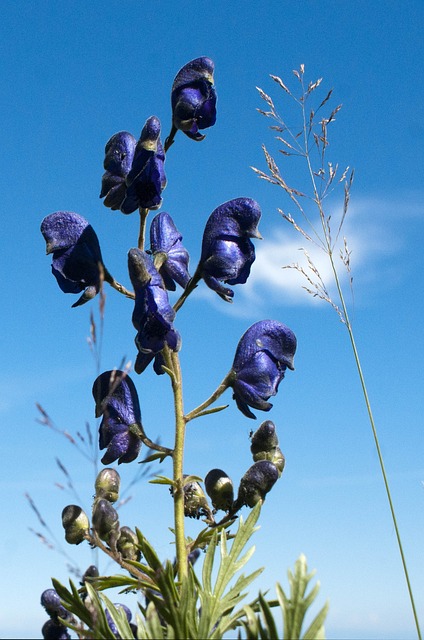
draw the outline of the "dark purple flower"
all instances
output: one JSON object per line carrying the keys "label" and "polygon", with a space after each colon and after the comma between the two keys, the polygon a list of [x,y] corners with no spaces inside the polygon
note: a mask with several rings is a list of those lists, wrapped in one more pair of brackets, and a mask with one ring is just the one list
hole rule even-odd
{"label": "dark purple flower", "polygon": [[98,239],[96,233],[88,222],[81,216],[76,213],[67,211],[58,211],[45,217],[41,224],[41,232],[46,242],[46,254],[53,254],[52,271],[62,291],[66,293],[79,293],[83,291],[82,296],[71,306],[75,307],[83,304],[94,297],[100,289],[101,277],[104,267]]}
{"label": "dark purple flower", "polygon": [[42,630],[42,635],[44,640],[70,640],[71,636],[69,635],[68,630],[64,625],[53,619],[50,619],[43,625]]}
{"label": "dark purple flower", "polygon": [[100,198],[104,198],[104,205],[114,210],[119,210],[126,194],[126,187],[125,180],[131,168],[137,141],[131,133],[125,131],[121,131],[113,135],[106,144],[105,149],[105,153],[104,166],[105,172],[102,177],[102,185]]}
{"label": "dark purple flower", "polygon": [[161,212],[154,217],[151,223],[150,230],[150,235],[151,251],[153,258],[158,254],[163,254],[163,263],[159,270],[167,290],[175,291],[177,282],[184,289],[190,279],[190,275],[188,271],[189,255],[187,251],[182,244],[182,236],[176,227],[170,215],[165,212]]}
{"label": "dark purple flower", "polygon": [[57,617],[64,619],[68,618],[68,613],[61,603],[60,597],[56,590],[51,588],[44,591],[41,595],[41,604],[49,615],[53,618],[57,619]]}
{"label": "dark purple flower", "polygon": [[129,251],[128,256],[129,273],[135,294],[135,304],[132,319],[133,324],[137,331],[135,342],[139,352],[134,368],[137,373],[141,373],[148,365],[155,356],[157,356],[154,368],[157,374],[163,373],[161,366],[162,360],[159,354],[166,345],[173,351],[179,351],[181,340],[179,333],[174,329],[173,324],[175,313],[169,302],[168,295],[161,276],[155,268],[149,254],[135,248]]}
{"label": "dark purple flower", "polygon": [[131,425],[141,425],[141,415],[138,396],[133,382],[130,377],[121,371],[108,371],[101,374],[94,383],[92,391],[96,404],[95,417],[103,416],[99,431],[99,448],[107,450],[101,461],[106,465],[118,460],[118,464],[130,462],[137,458],[141,447],[141,441],[130,429]]}
{"label": "dark purple flower", "polygon": [[273,405],[266,401],[272,396],[276,395],[280,383],[284,377],[286,368],[294,370],[293,361],[297,343],[294,333],[286,326],[278,321],[264,320],[256,323],[249,328],[240,339],[236,352],[232,368],[235,376],[232,386],[234,391],[233,396],[241,412],[248,417],[255,418],[254,414],[249,410],[248,406],[265,411],[269,411]]}
{"label": "dark purple flower", "polygon": [[126,177],[126,194],[120,208],[123,213],[128,214],[139,208],[154,210],[158,209],[162,203],[162,192],[166,185],[166,178],[164,170],[165,156],[160,139],[160,131],[161,127],[159,119],[152,115],[146,122],[141,132],[139,141],[136,146],[131,168]]}
{"label": "dark purple flower", "polygon": [[175,78],[172,87],[171,100],[173,115],[173,127],[181,130],[190,138],[197,141],[203,140],[205,136],[199,133],[199,129],[203,129],[213,126],[216,120],[216,103],[217,97],[213,82],[214,65],[213,61],[206,57],[201,57],[193,60],[180,69]]}
{"label": "dark purple flower", "polygon": [[257,202],[249,198],[236,198],[220,205],[212,213],[207,221],[203,237],[201,257],[198,268],[207,286],[217,292],[224,300],[231,302],[234,292],[230,288],[222,286],[221,281],[232,285],[245,283],[250,273],[251,266],[255,259],[255,250],[250,238],[262,238],[257,228],[261,215],[261,211]]}

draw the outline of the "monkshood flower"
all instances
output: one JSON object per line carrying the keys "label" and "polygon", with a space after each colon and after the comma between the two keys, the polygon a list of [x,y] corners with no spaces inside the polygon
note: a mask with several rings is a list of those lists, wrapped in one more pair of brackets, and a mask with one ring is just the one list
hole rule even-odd
{"label": "monkshood flower", "polygon": [[145,123],[135,149],[131,168],[126,177],[126,194],[120,208],[123,213],[128,214],[139,208],[154,210],[158,209],[162,203],[162,192],[166,185],[166,178],[164,170],[165,155],[160,139],[160,131],[161,127],[159,119],[152,115]]}
{"label": "monkshood flower", "polygon": [[52,267],[52,272],[55,277],[60,288],[66,293],[83,293],[79,299],[71,307],[78,307],[94,297],[100,289],[101,275],[104,268],[99,242],[96,233],[88,222],[83,217],[76,213],[67,211],[58,211],[45,217],[41,224],[41,232],[46,242],[46,255],[53,254]]}
{"label": "monkshood flower", "polygon": [[212,469],[207,474],[204,481],[206,491],[211,500],[213,506],[215,510],[220,510],[229,511],[233,503],[234,497],[233,483],[230,477],[221,469]]}
{"label": "monkshood flower", "polygon": [[294,333],[286,326],[278,321],[270,320],[264,320],[256,323],[249,328],[240,339],[236,352],[232,368],[234,380],[231,384],[234,392],[233,396],[241,412],[249,418],[255,418],[254,414],[249,410],[249,406],[264,411],[268,411],[272,408],[272,404],[267,402],[270,397],[276,395],[280,383],[283,379],[287,368],[294,370],[293,359],[295,354],[297,342]]}
{"label": "monkshood flower", "polygon": [[150,250],[154,258],[160,254],[163,261],[162,265],[158,270],[163,279],[166,289],[173,291],[176,289],[176,282],[184,289],[190,279],[190,275],[188,271],[189,255],[187,251],[182,244],[182,236],[176,227],[170,215],[165,212],[161,212],[154,217],[151,223],[150,230],[150,241],[151,245]]}
{"label": "monkshood flower", "polygon": [[134,288],[135,296],[135,304],[132,319],[133,324],[137,332],[135,342],[139,352],[134,367],[136,373],[141,373],[157,355],[154,368],[157,374],[164,373],[161,366],[162,360],[159,354],[166,345],[173,351],[178,351],[181,344],[180,334],[174,329],[173,324],[175,313],[169,302],[168,295],[161,276],[155,268],[152,260],[148,254],[135,248],[128,252],[128,262],[130,278]]}
{"label": "monkshood flower", "polygon": [[129,376],[120,371],[105,371],[95,380],[92,391],[96,406],[95,413],[96,417],[103,416],[99,430],[99,448],[107,450],[101,461],[105,464],[110,464],[116,460],[120,463],[129,463],[138,457],[142,442],[130,429],[131,425],[141,425],[141,415],[138,396],[134,383]]}
{"label": "monkshood flower", "polygon": [[102,184],[100,198],[104,198],[104,205],[113,210],[119,210],[126,194],[126,185],[125,180],[128,174],[131,169],[135,150],[137,142],[134,136],[130,132],[122,131],[113,135],[106,144],[105,149],[105,153],[104,166],[105,172],[102,177]]}
{"label": "monkshood flower", "polygon": [[93,527],[100,538],[108,543],[111,547],[115,544],[119,534],[119,517],[117,512],[110,503],[110,502],[104,499],[96,499],[93,506],[92,519],[92,523]]}
{"label": "monkshood flower", "polygon": [[250,238],[262,238],[257,228],[261,215],[261,211],[257,202],[249,198],[236,198],[220,205],[211,214],[206,224],[203,237],[201,257],[198,268],[207,286],[217,292],[224,300],[231,302],[234,295],[233,289],[222,286],[222,282],[232,285],[245,283],[250,273],[251,266],[255,259],[255,250]]}
{"label": "monkshood flower", "polygon": [[199,129],[204,129],[213,126],[216,120],[216,103],[217,97],[213,82],[214,62],[206,57],[202,57],[192,60],[179,70],[175,78],[172,87],[171,100],[173,116],[173,127],[182,131],[193,140],[200,141],[204,139],[205,135],[200,134]]}

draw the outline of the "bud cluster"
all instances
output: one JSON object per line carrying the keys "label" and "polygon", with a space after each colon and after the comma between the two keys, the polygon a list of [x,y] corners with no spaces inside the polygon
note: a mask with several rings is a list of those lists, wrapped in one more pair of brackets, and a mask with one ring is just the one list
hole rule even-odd
{"label": "bud cluster", "polygon": [[73,621],[73,617],[64,607],[61,603],[60,597],[55,589],[51,588],[44,591],[41,595],[41,604],[44,608],[50,617],[44,624],[42,628],[42,635],[45,640],[68,640],[70,637],[66,626],[61,623],[60,619],[64,620]]}
{"label": "bud cluster", "polygon": [[[92,510],[92,530],[102,541],[106,542],[111,549],[120,553],[122,559],[136,561],[140,560],[140,553],[137,535],[127,526],[120,527],[118,512],[112,505],[119,500],[120,482],[120,476],[114,468],[104,468],[99,473],[95,482],[95,495]],[[65,530],[65,540],[71,544],[80,544],[84,539],[91,540],[89,519],[84,511],[78,505],[69,505],[62,511],[62,523]]]}
{"label": "bud cluster", "polygon": [[253,507],[260,501],[264,501],[267,495],[283,472],[285,464],[285,458],[279,447],[279,442],[274,423],[269,420],[263,422],[251,438],[251,451],[254,463],[241,478],[236,499],[235,498],[233,482],[226,472],[218,468],[214,468],[206,474],[204,482],[206,493],[212,504],[212,510],[209,505],[205,494],[198,481],[188,481],[184,487],[184,510],[187,517],[195,518],[206,517],[207,521],[214,522],[213,517],[216,512],[222,510],[232,517],[243,506]]}

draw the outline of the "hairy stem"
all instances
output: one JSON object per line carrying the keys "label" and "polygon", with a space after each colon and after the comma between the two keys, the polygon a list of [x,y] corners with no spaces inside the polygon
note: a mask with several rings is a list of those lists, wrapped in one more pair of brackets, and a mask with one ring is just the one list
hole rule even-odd
{"label": "hairy stem", "polygon": [[181,580],[187,576],[187,552],[185,538],[184,517],[184,505],[183,472],[184,450],[185,441],[186,421],[184,415],[181,371],[178,353],[171,351],[167,346],[163,351],[163,355],[167,366],[173,373],[171,380],[174,397],[175,431],[175,441],[173,453],[173,481],[174,521],[177,567],[178,579]]}

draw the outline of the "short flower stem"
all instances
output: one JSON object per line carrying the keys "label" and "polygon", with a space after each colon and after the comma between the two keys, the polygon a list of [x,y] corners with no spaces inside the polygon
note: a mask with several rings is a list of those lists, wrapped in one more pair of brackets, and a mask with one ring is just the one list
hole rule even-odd
{"label": "short flower stem", "polygon": [[174,143],[174,139],[177,132],[177,128],[173,125],[172,125],[170,133],[166,139],[165,141],[164,148],[164,152],[166,153],[172,145]]}
{"label": "short flower stem", "polygon": [[185,289],[180,297],[174,305],[174,311],[177,312],[181,308],[185,301],[188,297],[194,290],[197,286],[201,278],[201,270],[199,265],[190,281],[188,283]]}
{"label": "short flower stem", "polygon": [[183,406],[182,379],[178,353],[172,351],[167,347],[162,351],[166,365],[174,374],[171,379],[174,397],[175,431],[175,443],[173,453],[173,477],[174,521],[177,567],[178,578],[181,582],[187,575],[187,551],[185,538],[184,515],[183,467],[186,423]]}
{"label": "short flower stem", "polygon": [[145,208],[141,208],[139,209],[140,219],[140,225],[138,241],[138,248],[142,251],[144,251],[145,243],[145,231],[147,218],[149,211],[150,210]]}
{"label": "short flower stem", "polygon": [[105,267],[103,271],[104,275],[104,279],[109,285],[120,293],[131,299],[135,299],[135,295],[134,292],[128,290],[122,285],[114,279],[112,275],[108,272]]}
{"label": "short flower stem", "polygon": [[211,395],[209,398],[196,408],[194,409],[185,416],[185,422],[189,423],[188,422],[200,416],[200,415],[204,415],[209,406],[215,402],[225,391],[232,383],[235,377],[235,373],[232,369],[225,377],[218,387]]}
{"label": "short flower stem", "polygon": [[110,549],[103,543],[95,532],[92,534],[88,533],[86,536],[87,541],[93,546],[97,549],[99,549],[120,565],[124,569],[130,573],[133,577],[141,581],[150,583],[154,588],[155,584],[148,575],[144,573],[132,565],[123,560],[120,553],[115,552]]}

